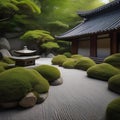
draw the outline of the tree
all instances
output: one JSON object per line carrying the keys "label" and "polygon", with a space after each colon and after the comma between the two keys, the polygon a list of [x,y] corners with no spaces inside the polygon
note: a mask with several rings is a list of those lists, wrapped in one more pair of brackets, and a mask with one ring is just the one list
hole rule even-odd
{"label": "tree", "polygon": [[77,15],[77,11],[82,10],[88,10],[99,6],[103,4],[100,0],[84,0],[86,1],[80,0],[63,0],[65,1],[59,0],[45,0],[41,1],[41,9],[42,13],[38,16],[38,23],[42,29],[44,29],[50,31],[54,36],[54,34],[58,34],[63,32],[71,28],[77,24],[81,22],[82,19]]}
{"label": "tree", "polygon": [[35,14],[40,14],[41,12],[40,8],[32,1],[30,0],[6,0],[2,1],[2,0],[0,2],[0,31],[4,31],[3,30],[7,32],[8,31],[15,30],[17,28],[22,28],[23,26],[26,27],[23,25],[29,24],[28,18],[30,20],[31,17]]}
{"label": "tree", "polygon": [[[33,44],[31,45],[36,44],[39,49],[39,51],[40,51],[42,43],[43,44],[47,42],[51,42],[49,41],[54,42],[54,36],[53,38],[50,34],[50,32],[43,30],[31,30],[26,32],[20,37],[20,39],[25,41],[29,43],[31,43]],[[53,48],[49,48],[43,45],[42,48],[46,48],[51,49]],[[49,44],[50,45],[52,44],[48,43],[47,46]],[[51,46],[54,47],[56,46]]]}

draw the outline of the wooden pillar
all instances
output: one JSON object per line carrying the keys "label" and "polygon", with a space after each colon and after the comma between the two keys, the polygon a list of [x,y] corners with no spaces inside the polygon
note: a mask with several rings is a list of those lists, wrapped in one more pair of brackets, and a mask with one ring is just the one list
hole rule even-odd
{"label": "wooden pillar", "polygon": [[72,51],[71,49],[72,53],[73,54],[77,54],[78,52],[79,41],[74,39],[73,41],[72,39]]}
{"label": "wooden pillar", "polygon": [[110,50],[111,54],[117,53],[118,49],[117,40],[117,32],[116,31],[111,33],[110,34],[110,40],[111,38],[110,46]]}
{"label": "wooden pillar", "polygon": [[90,57],[97,57],[97,36],[95,35],[91,35],[90,38]]}

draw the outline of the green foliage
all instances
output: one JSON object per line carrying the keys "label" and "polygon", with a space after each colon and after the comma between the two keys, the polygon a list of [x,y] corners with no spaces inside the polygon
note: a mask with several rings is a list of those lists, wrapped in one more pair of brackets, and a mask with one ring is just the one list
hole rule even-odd
{"label": "green foliage", "polygon": [[115,75],[109,79],[108,84],[109,89],[120,94],[120,74],[116,74],[118,75]]}
{"label": "green foliage", "polygon": [[89,78],[90,77],[103,80],[107,81],[109,78],[115,75],[120,73],[120,70],[119,70],[113,66],[109,64],[105,63],[100,63],[102,64],[98,64],[91,67],[87,70],[87,74]]}
{"label": "green foliage", "polygon": [[0,73],[5,71],[5,70],[3,66],[0,66]]}
{"label": "green foliage", "polygon": [[22,0],[20,1],[12,0],[14,4],[16,4],[18,7],[19,5],[22,10],[24,9],[25,11],[26,7],[28,11],[31,12],[40,14],[41,13],[40,9],[35,3],[30,0]]}
{"label": "green foliage", "polygon": [[[75,68],[77,68],[77,69],[85,70],[86,71],[89,68],[97,64],[93,60],[87,57],[82,57],[80,58],[78,57],[79,60],[76,62]],[[75,56],[73,56],[75,58]],[[77,56],[76,56],[77,57]]]}
{"label": "green foliage", "polygon": [[51,82],[53,82],[59,78],[60,78],[60,71],[55,67],[48,65],[43,65],[33,68],[40,73],[47,81],[48,79],[49,84]]}
{"label": "green foliage", "polygon": [[57,43],[53,42],[47,42],[45,43],[44,43],[40,46],[44,49],[58,49],[59,47],[59,45]]}
{"label": "green foliage", "polygon": [[120,68],[120,53],[116,53],[116,54],[111,55],[104,59],[104,62],[107,63],[108,63],[118,68]]}
{"label": "green foliage", "polygon": [[[59,34],[67,30],[69,26],[69,29],[79,23],[80,23],[81,19],[77,14],[76,11],[83,10],[81,11],[86,10],[97,7],[98,6],[102,5],[102,3],[98,0],[91,0],[93,1],[89,0],[84,1],[78,0],[64,0],[64,2],[61,0],[55,0],[53,1],[45,0],[41,2],[41,6],[42,12],[40,16],[39,15],[40,20],[39,18],[39,23],[42,27],[43,28],[50,31],[51,33],[55,34]],[[51,23],[51,24],[49,27],[48,24]],[[67,27],[64,27],[65,26]]]}
{"label": "green foliage", "polygon": [[54,39],[50,34],[48,31],[40,30],[31,30],[29,31],[28,31],[21,36],[20,39],[27,41],[32,40],[38,40],[40,42],[53,41]]}
{"label": "green foliage", "polygon": [[15,64],[15,61],[8,57],[3,57],[2,61],[8,64]]}
{"label": "green foliage", "polygon": [[71,58],[76,59],[80,59],[84,56],[77,54],[75,54],[71,56]]}
{"label": "green foliage", "polygon": [[63,62],[62,66],[65,68],[70,68],[71,69],[75,67],[76,61],[76,60],[71,58],[67,58],[65,62]]}
{"label": "green foliage", "polygon": [[71,57],[71,53],[70,52],[66,52],[62,54],[69,58]]}
{"label": "green foliage", "polygon": [[20,67],[15,67],[17,68],[13,68],[5,71],[0,74],[0,102],[19,101],[17,100],[19,100],[25,96],[28,92],[35,91],[39,93],[43,93],[48,91],[49,87],[49,85],[46,79],[41,76],[37,71],[29,69],[27,69]]}
{"label": "green foliage", "polygon": [[62,65],[67,59],[68,58],[64,55],[58,55],[54,57],[53,56],[52,63],[52,64],[57,65],[63,66]]}
{"label": "green foliage", "polygon": [[4,62],[0,61],[0,66],[4,67],[5,68],[9,67],[8,66],[8,64]]}
{"label": "green foliage", "polygon": [[[19,28],[23,28],[24,25],[24,29],[26,28],[26,24],[28,25],[29,22],[32,21],[30,25],[32,26],[34,22],[30,19],[32,18],[33,19],[35,14],[36,15],[37,15],[41,13],[40,7],[34,2],[30,0],[6,0],[2,1],[2,0],[0,2],[0,30],[6,32],[12,31],[16,31]],[[24,17],[22,16],[25,15]]]}
{"label": "green foliage", "polygon": [[108,104],[106,111],[106,120],[120,120],[120,98],[118,98],[114,100]]}
{"label": "green foliage", "polygon": [[66,29],[69,28],[69,25],[64,23],[60,21],[52,21],[54,22],[49,22],[48,25],[51,25],[53,27],[62,28]]}

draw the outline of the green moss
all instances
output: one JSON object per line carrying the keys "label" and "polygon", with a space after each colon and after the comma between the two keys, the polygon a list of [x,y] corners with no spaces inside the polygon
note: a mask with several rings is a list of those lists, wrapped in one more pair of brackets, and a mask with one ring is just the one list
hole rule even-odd
{"label": "green moss", "polygon": [[66,61],[67,57],[64,55],[58,55],[54,57],[53,56],[52,63],[52,64],[56,65],[60,65],[60,67],[63,63],[64,62]]}
{"label": "green moss", "polygon": [[5,71],[0,74],[0,102],[6,102],[19,100],[24,97],[27,93],[31,91],[35,91],[39,93],[47,92],[49,88],[49,84],[48,83],[37,71],[33,70],[26,69],[21,67],[15,67],[17,68],[13,68]]}
{"label": "green moss", "polygon": [[44,78],[48,80],[48,82],[53,82],[59,78],[60,78],[60,71],[55,67],[48,65],[43,65],[33,68],[40,73]]}
{"label": "green moss", "polygon": [[5,62],[9,64],[15,64],[15,61],[14,61],[8,57],[3,57],[2,61],[3,59],[3,62]]}
{"label": "green moss", "polygon": [[101,63],[103,64],[98,64],[91,67],[87,70],[87,75],[90,77],[103,80],[107,80],[111,77],[115,75],[120,73],[120,70],[119,70],[113,66],[109,64],[105,63]]}
{"label": "green moss", "polygon": [[0,66],[4,67],[5,68],[9,67],[8,66],[8,64],[4,62],[0,61]]}
{"label": "green moss", "polygon": [[[26,81],[27,77],[28,76],[20,74],[24,72],[24,73],[27,73],[23,70],[25,69],[12,69],[10,70],[6,70],[6,71],[1,73],[0,76],[0,102],[6,102],[19,100],[23,97],[30,91],[32,90],[32,87],[28,80],[27,79]],[[23,72],[21,72],[22,70]]]}
{"label": "green moss", "polygon": [[120,94],[120,74],[118,74],[114,76],[109,79],[108,84],[109,89]]}
{"label": "green moss", "polygon": [[106,58],[104,60],[105,63],[108,63],[116,67],[120,68],[120,53],[115,53],[117,54],[114,54],[110,56],[109,56]]}
{"label": "green moss", "polygon": [[64,55],[69,58],[71,57],[71,53],[70,52],[66,52],[62,55]]}
{"label": "green moss", "polygon": [[0,66],[0,73],[5,71],[5,70],[3,66]]}
{"label": "green moss", "polygon": [[76,60],[71,58],[67,58],[67,60],[61,65],[65,68],[72,68],[70,69],[74,68],[75,64],[76,64]]}
{"label": "green moss", "polygon": [[47,80],[38,72],[35,70],[31,69],[27,69],[28,73],[29,72],[28,76],[30,77],[29,80],[32,86],[33,90],[39,93],[43,93],[48,92],[49,88],[49,84]]}
{"label": "green moss", "polygon": [[106,119],[109,120],[120,120],[120,98],[118,98],[114,100],[108,104],[106,112]]}
{"label": "green moss", "polygon": [[75,54],[71,56],[71,58],[76,59],[80,59],[84,56],[77,54]]}
{"label": "green moss", "polygon": [[91,59],[87,57],[81,57],[78,61],[75,66],[75,68],[83,70],[86,70],[92,66],[94,66],[96,63]]}

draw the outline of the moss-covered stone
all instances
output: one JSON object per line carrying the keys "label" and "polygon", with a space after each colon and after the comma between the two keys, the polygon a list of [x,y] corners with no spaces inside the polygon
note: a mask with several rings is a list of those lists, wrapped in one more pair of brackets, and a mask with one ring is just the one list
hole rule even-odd
{"label": "moss-covered stone", "polygon": [[104,60],[105,63],[108,63],[116,67],[120,68],[120,53],[115,53],[117,54],[114,54],[110,56],[109,56],[106,58]]}
{"label": "moss-covered stone", "polygon": [[70,69],[74,68],[75,64],[76,64],[76,60],[71,58],[69,58],[61,65],[65,68],[70,68]]}
{"label": "moss-covered stone", "polygon": [[7,63],[0,61],[0,66],[5,67],[3,68],[7,68],[8,67],[8,63]]}
{"label": "moss-covered stone", "polygon": [[85,70],[85,71],[92,66],[94,66],[96,63],[91,59],[87,57],[81,57],[77,62],[75,66],[75,68],[83,70]]}
{"label": "moss-covered stone", "polygon": [[91,67],[87,70],[87,75],[90,77],[103,80],[107,81],[109,78],[115,75],[120,73],[120,70],[119,70],[113,66],[109,64],[105,63],[101,63],[103,64],[98,64]]}
{"label": "moss-covered stone", "polygon": [[118,74],[114,76],[109,79],[108,84],[108,88],[111,90],[120,94],[120,74]]}
{"label": "moss-covered stone", "polygon": [[40,73],[47,81],[48,79],[48,82],[53,82],[59,78],[60,78],[60,71],[58,70],[59,69],[53,66],[47,65],[41,65],[34,68],[34,69]]}
{"label": "moss-covered stone", "polygon": [[54,57],[53,56],[52,63],[52,64],[56,65],[60,65],[60,67],[63,63],[64,62],[66,61],[67,57],[64,55],[58,55]]}
{"label": "moss-covered stone", "polygon": [[114,100],[108,104],[106,112],[106,120],[120,120],[120,98],[118,98]]}
{"label": "moss-covered stone", "polygon": [[25,96],[28,92],[33,91],[35,91],[39,93],[43,93],[48,91],[49,87],[49,85],[46,79],[41,76],[37,71],[23,68],[21,67],[15,67],[17,68],[13,68],[5,71],[0,74],[0,102],[5,102],[18,101]]}

